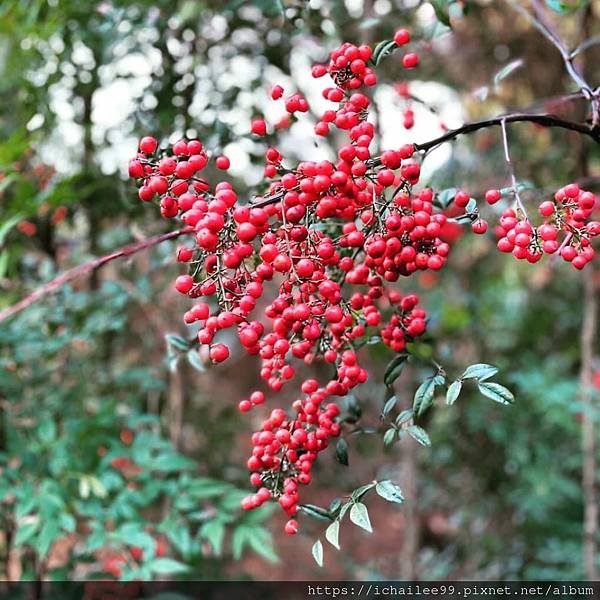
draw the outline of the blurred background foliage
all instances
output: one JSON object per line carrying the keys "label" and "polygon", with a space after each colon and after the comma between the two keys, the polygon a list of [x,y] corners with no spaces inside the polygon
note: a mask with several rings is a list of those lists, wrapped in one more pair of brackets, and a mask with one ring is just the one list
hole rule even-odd
{"label": "blurred background foliage", "polygon": [[[250,421],[237,415],[236,404],[257,382],[255,360],[237,353],[227,366],[208,368],[205,356],[169,356],[167,341],[186,334],[181,318],[186,303],[172,292],[171,283],[178,271],[171,242],[94,272],[0,325],[0,567],[5,578],[85,578],[107,574],[128,579],[173,576],[204,578],[574,578],[583,578],[579,378],[582,275],[563,265],[520,265],[494,251],[493,237],[474,239],[459,233],[447,270],[399,282],[402,290],[418,290],[431,317],[431,338],[424,346],[455,376],[474,361],[496,364],[518,399],[514,407],[502,408],[467,388],[454,407],[439,406],[426,418],[431,450],[407,440],[385,451],[379,436],[348,436],[350,467],[337,465],[332,452],[322,458],[309,500],[320,506],[372,479],[390,477],[400,484],[408,501],[398,509],[374,499],[370,505],[374,536],[348,526],[341,533],[343,554],[328,548],[325,572],[314,565],[309,551],[323,524],[307,522],[297,539],[280,539],[281,523],[262,512],[242,516],[237,505],[245,487]],[[4,0],[0,5],[0,308],[14,302],[69,267],[134,241],[169,229],[156,210],[139,204],[123,170],[141,135],[152,134],[164,140],[197,135],[211,151],[225,151],[233,158],[232,177],[239,191],[249,198],[260,181],[263,146],[248,135],[250,117],[265,112],[272,123],[284,117],[268,108],[267,93],[273,82],[304,92],[319,107],[318,91],[308,70],[342,39],[369,44],[391,36],[399,26],[412,26],[427,54],[409,83],[412,93],[429,99],[447,126],[513,109],[538,107],[581,121],[584,104],[556,99],[571,91],[558,53],[502,2],[434,3],[406,0],[119,1]],[[548,131],[525,124],[510,127],[511,152],[519,180],[533,185],[525,197],[534,200],[577,178],[596,190],[600,173],[598,148],[565,131]],[[437,150],[426,162],[425,178],[440,189],[459,185],[478,197],[486,188],[507,185],[498,130],[485,131]],[[382,63],[376,107],[385,146],[435,137],[440,132],[438,116],[417,103],[415,130],[402,130],[402,102],[393,89],[400,71],[394,57]],[[599,2],[550,3],[550,15],[571,46],[599,34]],[[385,395],[383,373],[391,355],[373,346],[370,358],[373,379],[356,393],[364,425],[378,426]],[[280,122],[280,146],[291,159],[331,156],[325,141],[313,142],[311,113],[294,123]],[[395,384],[400,403],[408,407],[421,372],[411,366]],[[586,69],[598,85],[598,46],[586,51]],[[494,76],[515,59],[524,63],[501,81]],[[452,31],[444,23],[449,3]]]}

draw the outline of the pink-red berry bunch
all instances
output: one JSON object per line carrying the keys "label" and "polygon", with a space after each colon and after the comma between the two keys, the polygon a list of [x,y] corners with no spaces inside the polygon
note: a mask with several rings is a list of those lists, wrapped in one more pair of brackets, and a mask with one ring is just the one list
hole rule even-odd
{"label": "pink-red berry bunch", "polygon": [[[539,206],[539,213],[545,218],[544,223],[538,226],[533,225],[521,210],[506,209],[503,213],[496,231],[499,238],[497,245],[500,251],[513,254],[515,258],[533,263],[539,261],[544,254],[558,254],[577,269],[581,269],[595,257],[595,251],[591,245],[592,239],[600,233],[600,222],[588,220],[592,214],[597,200],[592,192],[582,190],[574,182],[558,190],[552,200],[543,201]],[[495,193],[491,199],[497,198]]]}
{"label": "pink-red berry bunch", "polygon": [[[273,393],[295,378],[298,364],[329,363],[334,373],[324,385],[310,378],[300,385],[303,396],[294,402],[289,413],[276,407],[252,437],[253,449],[248,465],[256,492],[243,500],[245,510],[274,499],[290,517],[284,531],[295,534],[300,488],[310,482],[315,459],[342,430],[335,401],[368,379],[358,348],[375,336],[397,353],[426,330],[426,315],[416,295],[395,291],[393,283],[418,271],[442,269],[451,250],[441,230],[453,223],[432,188],[415,189],[420,177],[419,147],[413,144],[387,149],[373,157],[371,149],[377,130],[369,118],[371,99],[361,88],[375,85],[371,47],[345,43],[332,52],[329,63],[313,67],[314,77],[330,76],[333,84],[323,90],[323,96],[335,106],[323,113],[314,131],[324,137],[335,127],[340,135],[335,159],[289,164],[276,146],[266,148],[264,173],[267,184],[263,195],[249,202],[239,197],[230,181],[210,182],[199,175],[210,164],[225,172],[232,164],[226,155],[211,157],[199,140],[181,140],[161,151],[155,138],[142,138],[137,155],[129,162],[129,175],[138,181],[140,200],[158,202],[163,217],[181,220],[190,239],[176,250],[177,261],[188,269],[175,280],[174,288],[192,301],[182,320],[195,328],[198,344],[205,345],[214,364],[228,360],[231,350],[222,331],[236,332],[240,347],[260,361],[260,375]],[[505,210],[500,220],[498,248],[534,263],[544,253],[557,253],[580,269],[594,256],[590,240],[599,233],[599,222],[590,221],[596,198],[572,184],[556,192],[554,200],[539,205],[546,222],[535,228],[519,208]],[[271,99],[285,103],[285,126],[310,108],[299,92],[286,97],[281,85],[271,88]],[[455,208],[468,210],[464,216],[476,234],[488,230],[468,194],[459,190],[454,197]],[[264,391],[255,390],[237,406],[244,413],[266,404]],[[256,117],[249,130],[261,138],[269,131],[264,118]],[[393,39],[397,49],[412,41],[408,30],[398,30]],[[415,68],[420,58],[410,51],[401,57],[404,68]],[[493,205],[503,197],[499,190],[487,190],[485,200]]]}

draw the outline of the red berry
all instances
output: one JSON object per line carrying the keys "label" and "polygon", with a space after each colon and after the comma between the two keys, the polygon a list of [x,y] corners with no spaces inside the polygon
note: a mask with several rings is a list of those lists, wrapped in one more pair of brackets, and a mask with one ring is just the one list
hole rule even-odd
{"label": "red berry", "polygon": [[252,121],[251,128],[252,133],[259,136],[265,136],[267,132],[267,127],[266,122],[262,119],[256,119]]}
{"label": "red berry", "polygon": [[501,199],[502,194],[501,194],[500,190],[495,189],[491,189],[485,192],[485,200],[491,205],[495,204],[497,202]]}
{"label": "red berry", "polygon": [[194,282],[193,278],[189,275],[182,275],[176,278],[175,287],[177,291],[183,294],[187,294],[194,286]]}
{"label": "red berry", "polygon": [[483,234],[487,231],[488,227],[488,222],[482,219],[479,219],[472,223],[472,231],[477,234]]}
{"label": "red berry", "polygon": [[230,168],[230,159],[224,155],[223,155],[216,157],[215,163],[217,168],[222,170],[226,170]]}
{"label": "red berry", "polygon": [[294,519],[290,519],[285,525],[284,530],[287,535],[295,535],[298,531],[298,522]]}
{"label": "red berry", "polygon": [[282,97],[284,93],[284,89],[282,86],[278,85],[274,85],[272,88],[271,92],[271,96],[273,100],[276,100]]}
{"label": "red berry", "polygon": [[222,362],[228,358],[230,353],[228,347],[224,344],[216,344],[211,347],[209,353],[210,358],[213,362],[218,363]]}
{"label": "red berry", "polygon": [[410,69],[415,68],[419,63],[419,56],[415,53],[407,53],[402,59],[402,63],[405,69]]}
{"label": "red berry", "polygon": [[394,37],[394,41],[398,46],[402,46],[408,44],[411,38],[409,31],[405,29],[401,29],[396,31]]}
{"label": "red berry", "polygon": [[139,150],[145,154],[153,154],[157,148],[158,144],[157,140],[154,137],[148,136],[141,138],[139,145]]}

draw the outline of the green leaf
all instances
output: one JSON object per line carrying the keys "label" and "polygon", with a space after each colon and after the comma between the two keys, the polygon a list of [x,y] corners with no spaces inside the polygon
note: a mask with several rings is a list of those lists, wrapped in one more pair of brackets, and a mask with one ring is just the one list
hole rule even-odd
{"label": "green leaf", "polygon": [[435,386],[443,384],[444,380],[443,376],[439,375],[427,378],[419,387],[415,393],[413,404],[413,410],[417,415],[421,415],[428,409],[434,399]]}
{"label": "green leaf", "polygon": [[278,557],[272,545],[271,535],[262,527],[252,527],[250,530],[250,534],[248,540],[250,546],[252,550],[270,562],[278,562]]}
{"label": "green leaf", "polygon": [[89,485],[93,494],[99,498],[105,498],[108,493],[106,489],[100,480],[94,476],[89,476],[88,479]]}
{"label": "green leaf", "polygon": [[171,526],[165,528],[165,532],[169,540],[180,555],[184,557],[184,558],[188,556],[192,547],[192,540],[188,526],[185,522],[173,522]]}
{"label": "green leaf", "polygon": [[182,352],[186,352],[190,349],[190,345],[188,341],[182,337],[174,334],[166,334],[165,337],[167,344],[173,348]]}
{"label": "green leaf", "polygon": [[418,442],[424,446],[429,447],[431,446],[431,442],[428,435],[424,429],[416,425],[410,425],[406,430],[409,435]]}
{"label": "green leaf", "polygon": [[476,212],[477,207],[477,203],[476,199],[472,198],[470,198],[465,208],[465,213],[470,215]]}
{"label": "green leaf", "polygon": [[391,386],[401,373],[404,366],[408,358],[408,354],[404,353],[405,354],[400,354],[395,357],[390,362],[387,367],[384,374],[384,382],[387,386]]}
{"label": "green leaf", "polygon": [[589,0],[546,0],[546,5],[552,10],[559,14],[564,15],[578,11],[582,8],[587,4]]}
{"label": "green leaf", "polygon": [[394,441],[394,440],[396,433],[396,429],[392,427],[388,429],[385,433],[383,437],[384,446],[389,447]]}
{"label": "green leaf", "polygon": [[90,553],[94,552],[103,546],[106,542],[106,531],[103,529],[97,529],[86,539],[85,550]]}
{"label": "green leaf", "polygon": [[4,278],[7,272],[9,264],[9,254],[8,250],[5,250],[0,253],[0,279]]}
{"label": "green leaf", "polygon": [[357,503],[367,492],[375,487],[376,483],[374,482],[372,483],[363,485],[353,491],[351,495],[352,499]]}
{"label": "green leaf", "polygon": [[433,7],[436,16],[439,21],[447,27],[451,27],[449,15],[449,6],[450,2],[447,0],[431,0],[431,4]]}
{"label": "green leaf", "polygon": [[495,74],[493,82],[495,87],[497,87],[501,81],[510,75],[514,71],[522,66],[524,62],[522,59],[518,59],[511,62],[506,65],[499,71]]}
{"label": "green leaf", "polygon": [[56,424],[54,420],[49,417],[45,417],[41,422],[38,427],[38,434],[40,439],[44,444],[48,444],[54,441],[56,437]]}
{"label": "green leaf", "polygon": [[412,408],[411,409],[407,409],[403,411],[396,417],[395,422],[398,426],[409,421],[413,418],[414,414],[414,412]]}
{"label": "green leaf", "polygon": [[331,502],[328,508],[329,514],[332,515],[336,515],[340,508],[341,508],[342,502],[340,498],[334,498]]}
{"label": "green leaf", "polygon": [[382,416],[384,416],[390,413],[396,405],[397,403],[397,397],[395,396],[391,396],[385,403],[382,412]]}
{"label": "green leaf", "polygon": [[182,455],[175,452],[168,452],[170,453],[161,454],[152,460],[151,465],[153,470],[168,472],[177,471],[192,468],[196,465],[193,461]]}
{"label": "green leaf", "polygon": [[16,214],[11,217],[5,221],[0,225],[0,247],[4,244],[6,238],[11,229],[24,217],[20,214]]}
{"label": "green leaf", "polygon": [[52,520],[45,522],[37,538],[36,549],[40,558],[44,558],[47,554],[53,544],[60,535],[60,529],[57,521]]}
{"label": "green leaf", "polygon": [[323,567],[323,547],[322,543],[319,538],[313,545],[312,548],[312,555],[316,563],[321,567]]}
{"label": "green leaf", "polygon": [[26,523],[18,527],[14,542],[15,546],[20,546],[26,543],[37,531],[40,525],[40,521],[36,519],[35,521]]}
{"label": "green leaf", "polygon": [[397,48],[397,44],[392,40],[384,40],[378,43],[373,52],[371,60],[376,67],[381,61],[385,57],[390,54]]}
{"label": "green leaf", "polygon": [[453,200],[457,192],[457,188],[453,187],[449,188],[443,190],[438,193],[437,198],[437,202],[441,208],[447,208]]}
{"label": "green leaf", "polygon": [[186,356],[189,363],[193,368],[200,372],[205,372],[206,368],[200,357],[199,353],[196,349],[192,349],[187,352]]}
{"label": "green leaf", "polygon": [[478,387],[481,393],[485,396],[499,403],[506,405],[514,403],[514,396],[506,387],[494,382],[479,382]]}
{"label": "green leaf", "polygon": [[389,480],[383,480],[385,481],[378,482],[375,488],[377,494],[381,497],[390,502],[399,503],[403,503],[405,499],[404,498],[400,489],[396,484]]}
{"label": "green leaf", "polygon": [[225,527],[223,523],[217,520],[211,520],[203,525],[200,531],[200,536],[209,542],[216,556],[220,556],[222,551],[224,535],[225,535]]}
{"label": "green leaf", "polygon": [[171,558],[165,557],[161,557],[152,560],[148,566],[153,573],[162,575],[182,573],[188,571],[188,567],[184,564]]}
{"label": "green leaf", "polygon": [[90,484],[88,475],[83,475],[79,481],[79,494],[81,498],[86,499],[90,496]]}
{"label": "green leaf", "polygon": [[446,398],[446,403],[452,406],[457,399],[461,391],[462,387],[462,380],[457,380],[452,382],[449,387],[447,391]]}
{"label": "green leaf", "polygon": [[335,453],[337,461],[342,464],[348,466],[349,462],[348,455],[348,444],[344,438],[340,438],[336,445],[336,449]]}
{"label": "green leaf", "polygon": [[350,519],[352,522],[366,531],[371,533],[372,529],[366,505],[360,502],[355,502],[352,506],[350,510]]}
{"label": "green leaf", "polygon": [[325,532],[325,537],[336,549],[340,550],[339,541],[339,535],[340,521],[336,520],[330,524],[327,528]]}
{"label": "green leaf", "polygon": [[203,499],[211,497],[223,495],[223,494],[232,490],[232,486],[228,483],[216,479],[206,478],[196,478],[191,481],[187,487],[187,492],[196,499]]}
{"label": "green leaf", "polygon": [[474,364],[467,367],[461,376],[461,379],[476,379],[482,381],[494,375],[498,372],[498,368],[492,365],[481,363],[479,364]]}
{"label": "green leaf", "polygon": [[330,514],[328,510],[312,504],[301,504],[298,508],[310,516],[322,520],[331,520]]}

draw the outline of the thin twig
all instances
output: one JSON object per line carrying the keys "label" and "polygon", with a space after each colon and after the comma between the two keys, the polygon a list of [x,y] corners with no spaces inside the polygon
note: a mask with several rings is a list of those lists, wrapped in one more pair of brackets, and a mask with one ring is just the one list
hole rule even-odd
{"label": "thin twig", "polygon": [[502,119],[501,124],[502,136],[505,159],[508,169],[511,181],[511,184],[518,207],[527,220],[528,216],[520,195],[513,162],[510,157],[507,132],[506,125],[506,121]]}
{"label": "thin twig", "polygon": [[194,231],[192,227],[186,227],[181,229],[155,236],[125,247],[108,255],[96,258],[66,271],[49,282],[38,288],[32,293],[16,303],[0,311],[0,323],[43,298],[53,293],[67,283],[79,277],[90,273],[112,261],[121,258],[130,256],[136,253],[157,245],[165,241],[171,240]]}
{"label": "thin twig", "polygon": [[574,60],[576,53],[570,52],[562,40],[547,19],[542,6],[538,0],[532,0],[531,3],[536,14],[532,14],[519,3],[515,0],[507,0],[508,4],[516,11],[523,16],[551,43],[557,48],[563,60],[566,70],[568,74],[591,104],[592,119],[593,127],[597,127],[600,123],[600,99],[597,92],[586,80],[578,68],[574,65]]}

